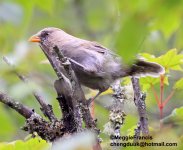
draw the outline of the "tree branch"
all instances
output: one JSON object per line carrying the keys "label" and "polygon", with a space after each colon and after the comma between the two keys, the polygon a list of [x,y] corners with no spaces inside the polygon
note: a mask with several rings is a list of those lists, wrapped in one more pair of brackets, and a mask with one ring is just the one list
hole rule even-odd
{"label": "tree branch", "polygon": [[2,92],[0,92],[0,102],[1,102],[10,107],[16,111],[21,115],[27,119],[31,117],[31,116],[34,112],[29,108],[18,102],[17,102],[6,94]]}
{"label": "tree branch", "polygon": [[[84,121],[87,129],[94,131],[97,135],[101,132],[96,128],[96,123],[91,116],[87,102],[84,94],[81,88],[81,86],[71,66],[69,59],[65,58],[62,54],[58,47],[54,47],[54,49],[51,53],[46,47],[41,47],[51,64],[58,77],[58,80],[56,80],[54,85],[58,96],[57,99],[59,104],[62,111],[63,117],[59,122],[53,113],[51,105],[47,105],[42,97],[35,91],[33,91],[33,94],[41,106],[41,109],[45,116],[47,116],[50,120],[50,122],[46,121],[39,115],[34,112],[30,109],[23,105],[17,102],[15,102],[9,97],[3,93],[0,93],[0,101],[4,103],[17,111],[26,118],[26,124],[23,129],[28,132],[32,134],[35,132],[37,132],[39,136],[48,141],[54,141],[64,135],[70,134],[75,132],[79,132],[84,130],[82,127],[82,121]],[[26,78],[17,72],[15,70],[14,72],[19,78],[19,79],[28,84],[28,82]],[[92,149],[99,150],[101,149],[99,141],[97,143]],[[4,59],[11,67],[11,65],[8,61],[8,59],[4,57]],[[74,64],[77,65],[79,64]]]}
{"label": "tree branch", "polygon": [[122,87],[121,88],[120,80],[117,80],[112,86],[113,92],[114,90],[113,99],[113,104],[110,109],[110,118],[109,118],[112,125],[112,129],[114,133],[111,135],[120,136],[120,129],[121,127],[124,123],[125,117],[126,115],[124,111],[125,94]]}
{"label": "tree branch", "polygon": [[131,79],[133,87],[134,93],[134,101],[136,106],[138,110],[139,118],[139,122],[137,126],[137,129],[135,129],[135,136],[139,136],[141,131],[142,131],[143,136],[144,135],[148,135],[149,133],[148,124],[148,120],[146,112],[146,107],[145,100],[146,96],[145,94],[141,92],[139,83],[139,79],[135,77],[132,77]]}
{"label": "tree branch", "polygon": [[[51,53],[43,44],[41,47],[43,51],[47,57],[55,71],[59,79],[59,81],[56,81],[55,84],[55,88],[57,92],[58,96],[58,100],[61,100],[66,99],[68,104],[69,108],[71,108],[73,110],[78,131],[79,129],[80,131],[82,123],[81,121],[82,117],[84,121],[87,128],[89,129],[93,129],[98,133],[100,132],[97,130],[95,120],[94,122],[89,111],[89,109],[86,103],[86,99],[83,92],[81,88],[81,86],[76,77],[74,72],[68,59],[64,57],[60,50],[59,50],[57,46],[55,46],[53,51]],[[64,101],[59,101],[60,105],[63,105]],[[63,107],[61,107],[63,113],[64,115],[63,108]],[[68,111],[67,109],[66,113]]]}
{"label": "tree branch", "polygon": [[[69,80],[73,82],[71,82],[73,89],[73,98],[77,101],[74,101],[74,102],[77,107],[81,107],[82,114],[83,114],[82,116],[84,120],[85,124],[88,129],[94,129],[98,132],[96,133],[99,134],[99,130],[96,127],[96,123],[93,119],[90,113],[85,96],[80,84],[73,70],[72,69],[70,61],[65,57],[64,56],[58,48],[59,47],[55,46],[54,49],[58,56],[58,58],[64,67],[66,72],[68,75]],[[79,64],[74,64],[77,65]],[[73,61],[72,63],[74,63]]]}
{"label": "tree branch", "polygon": [[[36,91],[35,90],[32,92],[34,96],[41,106],[41,108],[40,108],[44,115],[49,118],[50,121],[55,121],[56,119],[55,114],[54,116],[53,110],[51,105],[45,103],[45,101],[41,95]],[[3,57],[3,60],[11,67],[13,67],[11,68],[15,70],[13,71],[21,81],[22,81],[28,85],[29,85],[29,83],[26,77],[22,75],[16,71],[14,65],[9,61],[7,57]]]}
{"label": "tree branch", "polygon": [[34,91],[33,90],[33,94],[34,96],[37,100],[41,106],[41,108],[40,108],[43,113],[46,117],[48,117],[49,120],[53,122],[57,120],[57,119],[54,114],[53,111],[53,109],[51,105],[50,104],[46,104],[44,99],[43,98],[38,92]]}

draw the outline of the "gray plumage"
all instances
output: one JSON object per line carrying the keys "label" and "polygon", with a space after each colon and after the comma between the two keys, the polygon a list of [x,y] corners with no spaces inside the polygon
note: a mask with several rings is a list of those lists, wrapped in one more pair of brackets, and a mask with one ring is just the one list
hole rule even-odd
{"label": "gray plumage", "polygon": [[98,43],[85,40],[72,36],[68,34],[62,30],[57,28],[50,27],[42,30],[35,35],[33,35],[40,38],[40,45],[45,45],[51,52],[54,46],[56,46],[61,50],[64,55],[72,60],[72,67],[75,72],[78,79],[79,79],[80,83],[92,89],[97,89],[101,92],[107,90],[112,83],[117,79],[124,77],[133,75],[140,76],[140,75],[144,76],[148,75],[153,76],[158,76],[164,73],[164,68],[160,65],[156,63],[147,62],[142,60],[137,60],[134,64],[130,66],[124,65],[119,57],[111,51]]}

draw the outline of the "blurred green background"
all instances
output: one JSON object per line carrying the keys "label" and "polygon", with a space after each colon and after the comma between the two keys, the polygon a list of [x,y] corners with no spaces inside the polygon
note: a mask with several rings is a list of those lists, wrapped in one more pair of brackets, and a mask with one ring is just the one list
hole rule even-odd
{"label": "blurred green background", "polygon": [[[37,102],[31,94],[31,89],[36,88],[44,96],[48,103],[54,105],[54,110],[58,117],[61,116],[57,102],[55,99],[56,95],[53,87],[53,83],[56,78],[56,75],[50,65],[40,62],[46,58],[38,46],[27,41],[30,36],[45,27],[54,26],[62,29],[75,36],[98,42],[116,52],[127,62],[135,58],[138,53],[149,53],[158,56],[166,53],[169,49],[176,48],[178,53],[182,53],[183,45],[183,0],[93,0],[5,0],[0,0],[0,91],[4,91],[17,100],[33,108],[40,113],[39,106]],[[0,141],[11,141],[17,139],[24,139],[27,134],[19,128],[24,125],[24,118],[6,106],[0,103]],[[111,99],[110,95],[105,94],[97,99],[96,104],[95,112],[98,119],[98,126],[103,131],[103,125],[108,122],[108,113],[106,101]],[[159,111],[154,97],[151,90],[147,90],[147,108],[150,125],[153,129],[159,128]],[[135,108],[133,102],[127,102],[125,110],[127,115],[126,119],[126,123],[122,129],[122,134],[128,134],[128,130],[134,127],[139,119]],[[183,92],[176,92],[170,101],[164,110],[164,116],[169,116],[174,109],[183,105]],[[13,69],[6,65],[1,58],[6,55],[12,63],[16,65],[15,69],[22,74],[27,76],[31,84],[31,88],[20,81],[13,72]],[[169,80],[169,84],[165,88],[165,98],[171,92],[174,82],[183,76],[181,69],[177,71],[172,71],[168,72]],[[176,137],[180,137],[183,133],[181,126],[183,121],[181,119],[181,124],[175,126],[171,124],[171,128]],[[95,93],[89,90],[85,90],[88,98]],[[159,84],[155,84],[155,89],[159,92]],[[104,141],[109,137],[102,133]]]}

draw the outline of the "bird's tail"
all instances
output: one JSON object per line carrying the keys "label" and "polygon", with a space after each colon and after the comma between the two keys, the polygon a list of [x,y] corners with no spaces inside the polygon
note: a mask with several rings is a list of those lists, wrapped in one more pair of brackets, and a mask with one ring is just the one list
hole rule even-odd
{"label": "bird's tail", "polygon": [[165,73],[164,67],[162,67],[162,66],[158,64],[153,62],[149,62],[142,60],[137,60],[129,69],[128,67],[127,73],[128,71],[128,75],[133,76],[138,76],[136,77],[141,76],[139,77],[147,76],[158,77],[160,75]]}

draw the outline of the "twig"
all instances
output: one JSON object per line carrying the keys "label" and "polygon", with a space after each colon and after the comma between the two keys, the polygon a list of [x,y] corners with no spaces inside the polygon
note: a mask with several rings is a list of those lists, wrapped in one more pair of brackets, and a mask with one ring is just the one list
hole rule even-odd
{"label": "twig", "polygon": [[[122,126],[124,123],[126,114],[125,114],[124,110],[125,98],[125,94],[124,89],[120,84],[120,80],[117,80],[112,86],[112,88],[114,92],[113,97],[113,101],[112,106],[109,107],[110,110],[109,121],[104,127],[104,132],[110,136],[111,138],[110,144],[111,143],[116,143],[120,142],[118,138],[112,138],[115,137],[120,137],[121,135],[120,130]],[[114,149],[118,149],[117,147],[113,147]]]}
{"label": "twig", "polygon": [[72,93],[71,95],[72,90],[67,84],[64,80],[56,80],[54,84],[54,86],[56,90],[58,96],[57,100],[58,99],[62,112],[64,123],[66,127],[67,125],[68,132],[71,133],[75,132],[80,131],[82,130],[82,126],[80,126],[80,119],[76,118],[75,119],[76,115],[74,112],[74,107],[72,101]]}
{"label": "twig", "polygon": [[116,136],[120,136],[120,129],[121,127],[124,123],[125,115],[126,117],[124,110],[124,105],[125,97],[124,92],[120,84],[120,80],[119,80],[114,83],[116,84],[113,84],[112,88],[114,92],[113,97],[114,99],[113,104],[110,111],[110,121],[112,122],[114,131],[114,135]]}
{"label": "twig", "polygon": [[154,85],[151,84],[151,90],[152,90],[155,97],[156,103],[157,101],[158,106],[160,106],[160,101],[158,96],[154,88]]}
{"label": "twig", "polygon": [[[55,114],[54,116],[53,110],[51,105],[45,103],[45,101],[41,95],[36,91],[34,89],[33,94],[34,96],[41,106],[41,108],[40,108],[44,115],[49,118],[50,121],[55,121],[56,119]],[[19,73],[15,70],[13,72],[15,73],[20,80],[27,84],[28,84],[28,82],[27,78]],[[15,69],[13,64],[9,61],[7,57],[3,57],[3,60],[11,67],[13,68],[11,69]]]}
{"label": "twig", "polygon": [[60,66],[60,63],[59,63],[57,58],[59,57],[54,55],[56,54],[52,52],[52,54],[47,47],[43,45],[40,45],[41,48],[44,53],[48,59],[54,70],[58,78],[59,79],[63,79],[63,75],[67,76],[67,75],[63,67],[64,66]]}
{"label": "twig", "polygon": [[171,99],[175,92],[175,90],[171,91],[171,92],[168,97],[167,97],[163,103],[163,107],[167,104],[170,99]]}
{"label": "twig", "polygon": [[139,118],[139,122],[137,126],[137,129],[135,131],[135,136],[139,136],[141,131],[142,131],[143,136],[144,135],[148,135],[149,133],[148,124],[148,120],[146,112],[146,108],[145,101],[146,96],[145,94],[141,92],[139,83],[139,79],[134,77],[131,78],[131,79],[134,91],[134,101],[136,106],[138,110]]}
{"label": "twig", "polygon": [[162,75],[160,77],[160,102],[162,106],[163,101],[164,91],[164,81],[165,77],[166,76]]}
{"label": "twig", "polygon": [[21,115],[26,118],[26,124],[22,129],[29,132],[30,134],[34,134],[34,132],[38,132],[37,133],[41,138],[46,140],[49,141],[54,141],[62,136],[67,133],[62,121],[57,121],[57,120],[50,122],[49,122],[45,120],[39,115],[35,112],[26,106],[18,102],[17,102],[6,94],[2,92],[0,92],[0,101],[9,107],[10,107],[16,111]]}
{"label": "twig", "polygon": [[62,121],[54,120],[56,121],[49,122],[45,120],[39,115],[35,113],[32,116],[26,120],[26,124],[22,129],[29,132],[30,134],[34,134],[35,132],[43,139],[51,142],[55,141],[61,137],[65,134],[67,134],[67,131]]}
{"label": "twig", "polygon": [[31,117],[31,115],[35,112],[29,108],[18,102],[17,102],[6,94],[2,92],[0,92],[0,101],[6,105],[10,107],[16,111],[21,115],[25,117],[26,119]]}
{"label": "twig", "polygon": [[[159,108],[160,112],[160,121],[163,117],[163,107],[164,109],[163,103],[164,89],[164,80],[165,76],[163,75],[161,75],[160,78],[160,104]],[[160,122],[160,127],[161,129],[162,125]]]}
{"label": "twig", "polygon": [[57,119],[54,114],[53,111],[53,109],[51,105],[50,104],[46,104],[44,99],[43,98],[38,92],[34,91],[33,90],[33,94],[34,96],[37,100],[41,106],[41,108],[40,108],[44,115],[49,118],[49,120],[53,122],[57,120]]}

